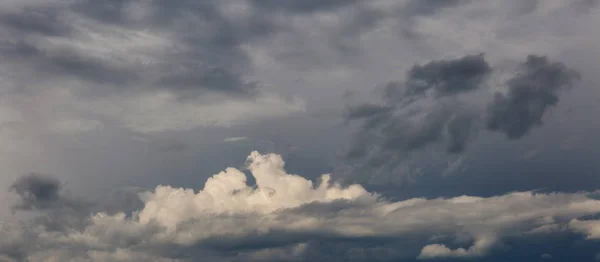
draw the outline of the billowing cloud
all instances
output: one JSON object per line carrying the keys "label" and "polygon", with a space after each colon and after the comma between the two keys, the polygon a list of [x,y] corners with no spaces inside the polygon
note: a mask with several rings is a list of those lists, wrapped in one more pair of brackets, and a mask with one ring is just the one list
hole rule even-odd
{"label": "billowing cloud", "polygon": [[[125,213],[91,212],[89,216],[69,216],[70,220],[80,220],[79,226],[53,227],[38,227],[39,220],[28,221],[21,227],[4,227],[1,232],[0,253],[10,260],[45,261],[49,259],[77,261],[170,261],[187,261],[210,257],[214,261],[233,261],[242,260],[271,261],[283,258],[304,261],[309,258],[324,256],[317,248],[320,242],[345,243],[347,252],[394,246],[403,248],[406,252],[391,254],[386,259],[400,259],[465,258],[486,256],[508,238],[526,237],[531,234],[548,234],[542,228],[557,226],[593,235],[591,229],[596,224],[578,219],[600,212],[600,202],[587,193],[549,193],[517,192],[488,198],[465,196],[431,199],[417,198],[393,202],[356,184],[344,187],[331,180],[330,175],[323,175],[317,183],[286,172],[282,158],[273,154],[262,155],[253,151],[248,158],[247,166],[255,180],[255,185],[248,184],[246,175],[238,169],[229,168],[209,178],[201,191],[160,185],[154,190],[138,194],[144,206],[130,216]],[[58,181],[38,176],[26,176],[15,183],[16,192],[28,201],[35,197],[37,203],[55,202],[61,198]],[[37,211],[42,216],[57,206],[45,205]],[[345,261],[352,257],[352,253],[344,253],[336,261]],[[460,248],[449,248],[452,241],[458,241]],[[354,257],[354,261],[373,261],[367,258]]]}

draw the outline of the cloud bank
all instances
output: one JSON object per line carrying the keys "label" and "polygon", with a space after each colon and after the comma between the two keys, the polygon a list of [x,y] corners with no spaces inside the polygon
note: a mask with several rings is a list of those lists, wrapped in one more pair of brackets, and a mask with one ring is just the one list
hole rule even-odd
{"label": "cloud bank", "polygon": [[[16,225],[3,225],[0,240],[0,254],[8,261],[297,261],[326,258],[333,255],[319,247],[324,244],[339,245],[344,251],[333,261],[366,261],[400,259],[470,258],[487,256],[492,252],[511,252],[500,249],[505,239],[565,232],[583,233],[590,239],[597,239],[598,221],[584,219],[600,212],[600,202],[588,193],[551,193],[517,192],[487,198],[466,196],[431,199],[418,198],[392,202],[375,193],[369,192],[359,185],[341,186],[326,175],[314,182],[285,171],[284,162],[279,155],[271,154],[262,155],[255,151],[248,156],[246,165],[255,180],[255,185],[248,184],[247,177],[240,169],[228,168],[208,179],[201,190],[158,186],[155,190],[139,193],[143,206],[134,213],[126,210],[117,211],[93,210],[92,206],[65,204],[74,201],[62,190],[59,181],[33,174],[18,179],[11,187],[21,201],[16,207],[33,212],[35,219]],[[368,256],[378,250],[388,250],[377,256]],[[49,226],[48,220],[63,226]],[[66,214],[66,208],[79,211]],[[52,216],[53,212],[62,212],[62,216]],[[390,252],[395,249],[403,252]]]}

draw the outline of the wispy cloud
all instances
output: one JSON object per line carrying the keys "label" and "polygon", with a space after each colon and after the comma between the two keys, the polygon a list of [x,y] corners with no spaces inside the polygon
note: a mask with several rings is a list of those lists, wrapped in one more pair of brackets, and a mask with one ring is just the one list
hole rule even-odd
{"label": "wispy cloud", "polygon": [[239,136],[241,137],[232,137],[226,138],[222,141],[227,142],[237,142],[247,140],[248,138],[244,136]]}

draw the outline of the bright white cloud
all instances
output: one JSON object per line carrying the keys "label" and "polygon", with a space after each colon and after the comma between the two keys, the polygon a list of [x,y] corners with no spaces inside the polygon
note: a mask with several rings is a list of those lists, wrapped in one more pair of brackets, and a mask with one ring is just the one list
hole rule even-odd
{"label": "bright white cloud", "polygon": [[586,220],[584,221],[576,219],[572,219],[574,220],[570,221],[569,226],[573,231],[579,232],[584,234],[587,235],[587,239],[600,239],[600,220]]}
{"label": "bright white cloud", "polygon": [[[266,238],[281,238],[291,245],[301,244],[287,251],[267,245],[254,251],[250,257],[280,256],[284,254],[300,256],[309,250],[305,243],[331,238],[340,239],[383,238],[399,241],[419,240],[422,244],[418,259],[446,257],[463,258],[484,256],[506,237],[519,237],[537,229],[568,223],[571,229],[589,234],[591,239],[597,236],[597,222],[584,222],[576,219],[600,212],[600,202],[582,193],[570,194],[549,194],[521,192],[487,198],[463,196],[444,199],[412,199],[396,202],[390,202],[356,184],[345,187],[331,181],[329,175],[323,175],[319,183],[285,172],[283,158],[274,154],[262,155],[253,151],[248,158],[247,166],[256,180],[256,186],[248,185],[246,175],[238,169],[230,168],[208,179],[201,191],[159,185],[155,190],[140,194],[145,206],[131,218],[122,213],[111,215],[104,213],[94,214],[85,227],[64,232],[33,231],[39,250],[29,245],[28,255],[33,259],[40,256],[73,257],[83,256],[90,261],[108,261],[108,256],[115,261],[152,256],[163,257],[160,246],[173,245],[183,249],[198,246],[223,245],[230,248]],[[454,249],[447,247],[443,239],[462,238],[466,235],[473,241],[473,245]],[[49,251],[56,244],[79,247],[84,253]],[[20,239],[27,242],[15,229],[1,231],[7,239]],[[5,249],[8,244],[17,242],[11,240],[1,246]],[[548,233],[543,230],[537,230],[538,234]]]}

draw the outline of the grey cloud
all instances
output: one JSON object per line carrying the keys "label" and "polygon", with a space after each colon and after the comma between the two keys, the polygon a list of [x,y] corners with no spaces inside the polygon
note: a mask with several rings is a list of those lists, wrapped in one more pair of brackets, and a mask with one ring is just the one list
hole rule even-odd
{"label": "grey cloud", "polygon": [[[48,79],[73,78],[94,84],[119,86],[118,90],[152,86],[176,92],[182,97],[196,98],[205,92],[216,92],[248,98],[260,93],[259,81],[246,79],[253,71],[252,63],[243,46],[252,43],[259,43],[281,33],[297,34],[290,17],[282,16],[282,12],[291,15],[308,15],[318,12],[331,12],[343,9],[352,10],[346,15],[340,16],[342,22],[328,34],[332,37],[326,41],[329,48],[344,56],[356,53],[360,48],[358,36],[374,27],[389,15],[368,6],[365,2],[353,0],[315,1],[248,1],[252,8],[245,10],[243,16],[226,14],[221,7],[227,3],[212,0],[202,1],[151,1],[119,0],[99,1],[86,0],[80,1],[34,5],[13,12],[0,14],[0,26],[12,32],[0,40],[0,55],[19,65],[19,75],[26,71]],[[136,34],[142,32],[168,37],[170,44],[155,50],[140,50],[107,56],[103,54],[91,54],[89,50],[80,50],[55,40],[80,41],[83,45],[100,43],[92,40],[90,33],[113,36],[125,40],[135,40]],[[429,1],[422,3],[413,2],[406,7],[407,13],[398,13],[393,16],[405,16],[409,13],[461,4],[461,0],[446,4],[441,1]],[[28,85],[31,80],[15,79],[19,84]],[[288,51],[303,57],[298,48]],[[112,43],[106,43],[106,48],[111,48]]]}
{"label": "grey cloud", "polygon": [[17,195],[19,202],[12,206],[14,211],[31,211],[36,215],[32,222],[39,226],[43,226],[48,232],[64,232],[71,229],[80,229],[89,224],[89,215],[96,212],[105,212],[110,215],[120,212],[125,212],[130,215],[134,211],[139,209],[143,204],[139,198],[138,194],[144,190],[137,188],[120,188],[115,190],[104,198],[96,201],[73,197],[64,190],[63,183],[53,176],[33,173],[21,176],[10,186],[11,191]]}
{"label": "grey cloud", "polygon": [[433,90],[435,97],[440,97],[472,91],[482,86],[482,85],[492,69],[485,59],[483,54],[478,55],[468,55],[458,59],[448,60],[435,60],[423,65],[415,65],[406,73],[406,79],[403,83],[397,82],[391,82],[386,85],[384,91],[384,99],[392,104],[402,100],[415,100]]}
{"label": "grey cloud", "polygon": [[17,34],[21,32],[27,32],[35,34],[51,36],[63,36],[67,35],[71,32],[71,28],[66,21],[61,20],[61,12],[55,8],[51,8],[45,7],[46,8],[25,9],[20,12],[22,13],[13,13],[15,12],[0,15],[0,24],[14,33],[12,34]]}
{"label": "grey cloud", "polygon": [[432,14],[444,8],[455,6],[467,3],[471,0],[409,0],[405,8],[407,12],[416,15],[427,15]]}
{"label": "grey cloud", "polygon": [[481,86],[485,76],[491,71],[489,64],[485,60],[483,54],[478,55],[471,55],[455,60],[450,60],[432,61],[422,66],[418,65],[414,66],[409,72],[407,77],[406,86],[406,90],[404,96],[413,96],[425,93],[430,89],[434,89],[438,96],[444,96],[464,92],[472,91]]}
{"label": "grey cloud", "polygon": [[492,131],[503,132],[509,139],[517,139],[523,136],[536,126],[542,125],[542,119],[546,111],[551,107],[556,105],[559,100],[559,92],[563,89],[572,87],[576,80],[580,77],[578,73],[558,62],[551,62],[546,57],[531,55],[527,57],[527,60],[520,67],[516,76],[507,81],[508,89],[508,94],[496,93],[492,103],[488,106],[487,128]]}
{"label": "grey cloud", "polygon": [[294,13],[306,13],[318,11],[332,11],[338,8],[346,6],[350,6],[356,4],[360,2],[359,0],[333,0],[329,1],[311,0],[302,1],[288,0],[251,0],[254,4],[260,7],[276,11],[284,11]]}
{"label": "grey cloud", "polygon": [[12,45],[6,45],[3,51],[7,53],[4,57],[12,57],[12,58],[30,62],[32,67],[38,75],[45,77],[68,76],[99,84],[128,84],[138,79],[137,75],[139,73],[132,69],[103,60],[93,57],[87,56],[80,51],[74,50],[64,49],[52,52],[44,50],[34,44],[25,42],[19,42]]}
{"label": "grey cloud", "polygon": [[60,181],[54,178],[33,173],[28,175],[20,177],[10,186],[10,189],[18,195],[20,199],[20,203],[14,208],[27,210],[36,209],[45,209],[68,204],[63,202],[63,199],[60,194],[61,186]]}
{"label": "grey cloud", "polygon": [[173,139],[172,139],[160,142],[159,149],[160,151],[165,152],[180,152],[186,150],[189,146],[187,143]]}
{"label": "grey cloud", "polygon": [[50,176],[33,173],[19,177],[9,188],[19,197],[19,202],[12,206],[13,210],[18,211],[31,211],[40,214],[33,220],[36,225],[42,226],[47,230],[51,232],[62,232],[70,228],[79,228],[83,226],[87,223],[83,218],[88,215],[95,206],[95,203],[87,202],[71,197],[64,192],[61,182],[57,179]]}
{"label": "grey cloud", "polygon": [[405,82],[390,82],[385,86],[381,103],[368,103],[348,108],[346,120],[350,122],[358,120],[362,123],[345,156],[347,161],[356,169],[350,172],[364,173],[369,170],[378,170],[383,173],[394,173],[395,169],[409,159],[411,154],[421,152],[431,146],[442,146],[448,154],[458,154],[466,150],[469,143],[483,130],[505,133],[512,140],[523,136],[535,126],[539,126],[546,110],[558,102],[559,92],[574,85],[579,76],[575,71],[558,62],[551,62],[545,57],[530,55],[514,74],[505,84],[508,88],[508,94],[496,93],[491,103],[484,107],[469,103],[469,99],[461,99],[461,95],[468,95],[484,88],[487,84],[487,80],[494,72],[482,54],[467,56],[452,60],[433,61],[423,65],[415,65],[407,72]]}
{"label": "grey cloud", "polygon": [[[430,144],[446,140],[448,151],[453,152],[459,152],[463,150],[469,139],[478,114],[462,106],[456,105],[461,102],[452,99],[454,95],[475,90],[482,86],[487,75],[491,72],[491,68],[485,60],[483,55],[471,55],[453,60],[432,61],[422,66],[417,64],[409,70],[404,84],[397,82],[391,82],[385,86],[382,105],[376,104],[364,104],[349,108],[346,116],[348,121],[357,120],[363,121],[361,138],[356,139],[364,142],[366,136],[376,140],[365,143],[375,143],[381,151],[392,152],[407,152],[420,149]],[[434,98],[439,102],[432,111],[423,113],[418,110],[413,113],[405,114],[406,106],[421,98],[430,90],[435,90]],[[351,155],[357,156],[356,152],[362,152],[366,154],[368,150],[355,145]],[[418,120],[410,119],[416,116],[421,118]],[[359,141],[358,145],[366,144]]]}
{"label": "grey cloud", "polygon": [[348,108],[348,112],[347,117],[352,119],[357,118],[364,118],[374,116],[383,113],[387,112],[393,108],[374,104],[364,104],[356,107]]}
{"label": "grey cloud", "polygon": [[[61,5],[53,10],[48,7],[32,7],[18,13],[0,14],[0,27],[13,29],[10,37],[2,39],[2,56],[21,62],[28,61],[30,66],[38,73],[46,73],[52,77],[58,78],[68,76],[93,83],[121,85],[147,85],[149,81],[156,86],[177,92],[182,91],[187,95],[191,89],[221,92],[231,94],[255,94],[257,83],[241,80],[241,75],[251,70],[248,66],[248,58],[240,46],[259,37],[264,36],[276,31],[277,24],[267,16],[253,15],[248,21],[238,22],[222,15],[217,2],[211,1],[183,1],[175,3],[169,1],[145,2],[153,12],[150,16],[140,20],[131,20],[127,14],[127,8],[134,4],[145,4],[137,1],[78,1],[67,5]],[[50,49],[46,48],[46,37],[59,37],[68,41],[79,40],[89,42],[86,38],[88,33],[98,30],[94,27],[82,29],[73,25],[85,26],[104,26],[102,34],[113,34],[119,37],[129,38],[134,36],[123,35],[122,29],[137,31],[150,29],[150,33],[160,33],[172,35],[171,41],[178,45],[187,45],[193,48],[184,50],[169,46],[165,51],[148,51],[142,54],[159,62],[152,64],[145,64],[126,60],[126,57],[100,59],[84,50],[78,50],[67,46]],[[59,19],[64,16],[73,20],[68,22]]]}
{"label": "grey cloud", "polygon": [[258,83],[245,81],[238,75],[234,75],[233,73],[222,68],[215,68],[202,72],[202,70],[194,70],[190,68],[186,68],[183,72],[169,74],[155,82],[157,86],[167,86],[179,92],[190,93],[185,91],[191,91],[195,89],[202,88],[208,90],[236,95],[250,95],[255,94],[258,90]]}
{"label": "grey cloud", "polygon": [[448,121],[447,126],[448,140],[447,151],[451,153],[456,153],[464,151],[467,144],[474,134],[478,118],[476,114],[471,113],[467,112],[467,113],[456,115]]}

